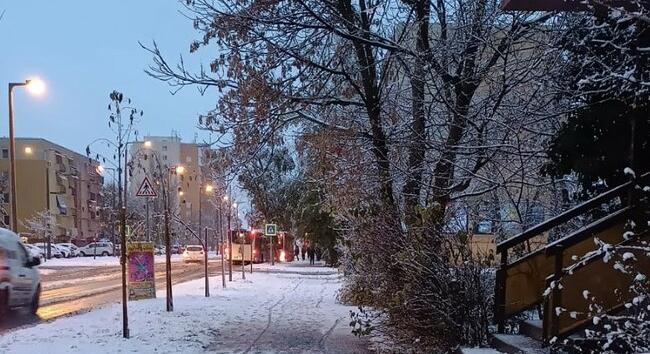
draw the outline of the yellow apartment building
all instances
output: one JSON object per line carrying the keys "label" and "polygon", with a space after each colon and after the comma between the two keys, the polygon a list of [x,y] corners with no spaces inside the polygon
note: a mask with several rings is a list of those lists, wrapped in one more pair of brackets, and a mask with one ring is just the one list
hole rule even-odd
{"label": "yellow apartment building", "polygon": [[[42,239],[45,235],[34,234],[26,225],[27,220],[32,219],[39,213],[49,210],[53,219],[49,226],[49,232],[53,239],[60,242],[73,242],[77,244],[84,244],[96,238],[101,228],[98,205],[103,178],[97,171],[98,162],[64,147],[44,139],[36,138],[16,138],[16,175],[18,232],[32,242]],[[11,209],[9,205],[9,143],[7,138],[0,138],[0,193],[2,193],[2,221],[5,227],[9,224]]]}

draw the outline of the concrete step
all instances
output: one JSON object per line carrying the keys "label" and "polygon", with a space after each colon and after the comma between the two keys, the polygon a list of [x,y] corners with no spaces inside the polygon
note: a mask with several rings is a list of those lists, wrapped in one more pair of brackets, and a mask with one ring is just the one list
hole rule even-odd
{"label": "concrete step", "polygon": [[503,354],[503,353],[494,349],[490,348],[461,348],[455,353],[460,354]]}
{"label": "concrete step", "polygon": [[546,354],[550,353],[549,348],[544,348],[541,341],[538,341],[530,337],[523,335],[501,334],[493,334],[491,340],[491,344],[493,348],[504,353],[515,354],[523,353],[530,354]]}
{"label": "concrete step", "polygon": [[524,320],[519,323],[519,333],[534,339],[538,341],[543,341],[543,337],[542,320]]}

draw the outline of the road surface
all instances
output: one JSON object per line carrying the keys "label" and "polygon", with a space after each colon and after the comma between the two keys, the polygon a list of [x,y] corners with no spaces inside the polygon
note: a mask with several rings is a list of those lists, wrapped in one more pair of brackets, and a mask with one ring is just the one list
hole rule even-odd
{"label": "road surface", "polygon": [[[42,284],[41,305],[36,316],[29,315],[24,310],[12,312],[11,317],[0,323],[0,334],[7,330],[22,326],[35,324],[45,321],[49,321],[64,316],[90,310],[98,306],[121,301],[121,272],[120,267],[103,267],[47,267],[55,272],[47,271],[41,277]],[[172,283],[175,284],[204,277],[204,265],[195,263],[185,264],[181,262],[172,262]],[[156,273],[156,286],[158,290],[165,288],[165,263],[157,263],[155,267]],[[208,269],[210,276],[221,275],[221,260],[210,260]],[[239,266],[233,265],[233,273],[238,275]]]}
{"label": "road surface", "polygon": [[228,282],[227,289],[221,289],[220,276],[211,277],[212,297],[203,297],[204,283],[200,278],[176,285],[174,298],[175,312],[166,312],[164,298],[130,302],[129,312],[130,340],[123,339],[121,333],[121,305],[114,304],[54,321],[5,332],[0,338],[0,353],[27,353],[36,348],[46,348],[49,353],[122,353],[132,352],[169,354],[206,352],[215,353],[263,354],[267,353],[368,354],[369,340],[353,336],[349,324],[351,311],[356,311],[355,307],[339,304],[337,294],[344,281],[343,276],[334,269],[297,263],[277,266],[259,265],[253,274],[246,274],[246,280],[241,279],[239,272],[233,272],[233,282]]}

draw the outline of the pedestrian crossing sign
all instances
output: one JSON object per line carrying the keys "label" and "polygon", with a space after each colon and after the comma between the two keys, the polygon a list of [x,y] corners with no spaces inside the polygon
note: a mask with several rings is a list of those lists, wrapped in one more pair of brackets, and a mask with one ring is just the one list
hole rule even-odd
{"label": "pedestrian crossing sign", "polygon": [[157,197],[157,194],[155,190],[147,177],[145,177],[136,194],[136,196],[141,197]]}
{"label": "pedestrian crossing sign", "polygon": [[265,235],[268,236],[276,236],[277,234],[277,225],[275,224],[266,224],[265,227]]}

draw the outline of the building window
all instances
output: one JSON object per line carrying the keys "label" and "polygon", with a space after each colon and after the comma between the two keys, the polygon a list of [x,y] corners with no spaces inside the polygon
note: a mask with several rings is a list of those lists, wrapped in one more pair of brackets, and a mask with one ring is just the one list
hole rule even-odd
{"label": "building window", "polygon": [[163,155],[163,160],[167,160],[167,155]]}
{"label": "building window", "polygon": [[63,164],[63,159],[61,155],[57,154],[56,157],[56,163],[59,164]]}
{"label": "building window", "polygon": [[188,163],[192,162],[192,158],[191,156],[187,156],[186,158],[186,162]]}
{"label": "building window", "polygon": [[9,157],[9,150],[7,149],[2,149],[2,158],[5,159]]}
{"label": "building window", "polygon": [[9,193],[4,193],[2,194],[3,200],[4,203],[9,203],[10,198]]}
{"label": "building window", "polygon": [[167,146],[165,145],[163,146],[162,147],[162,151],[167,151]]}
{"label": "building window", "polygon": [[56,198],[57,204],[60,214],[65,215],[67,215],[67,208],[64,197],[61,195],[57,195]]}
{"label": "building window", "polygon": [[88,198],[92,201],[95,201],[96,199],[96,194],[91,192],[90,194],[90,198]]}

